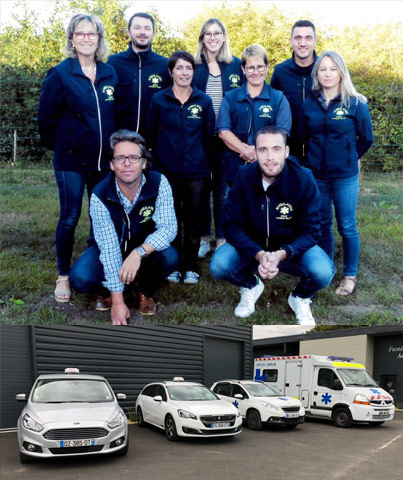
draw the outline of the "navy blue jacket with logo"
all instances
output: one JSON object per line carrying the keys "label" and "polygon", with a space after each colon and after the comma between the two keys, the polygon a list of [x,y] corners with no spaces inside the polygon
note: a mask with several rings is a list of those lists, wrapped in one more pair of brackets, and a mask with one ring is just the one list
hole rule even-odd
{"label": "navy blue jacket with logo", "polygon": [[267,195],[263,188],[262,177],[258,161],[240,167],[234,183],[230,189],[226,205],[226,214],[224,224],[225,236],[228,242],[236,248],[240,255],[251,261],[260,250],[275,251],[283,248],[287,254],[287,260],[297,255],[301,255],[316,244],[319,237],[319,210],[320,196],[316,182],[311,172],[300,165],[297,159],[289,157],[286,161],[282,171],[276,180],[269,186]]}
{"label": "navy blue jacket with logo", "polygon": [[209,143],[214,133],[215,123],[215,116],[211,99],[208,95],[194,87],[191,96],[183,105],[173,94],[171,86],[154,95],[148,110],[147,119],[147,144],[152,147],[153,159],[153,167],[169,178],[176,177],[191,179],[201,178],[210,176],[210,170],[206,151]]}
{"label": "navy blue jacket with logo", "polygon": [[[226,93],[222,102],[217,122],[217,128],[218,132],[228,130],[234,134],[243,142],[247,144],[253,144],[254,137],[259,130],[265,126],[274,125],[282,129],[289,135],[291,128],[291,111],[286,97],[282,92],[271,87],[266,83],[264,83],[263,89],[259,96],[252,98],[248,95],[247,82],[239,88]],[[224,163],[226,175],[229,180],[233,180],[239,167],[243,163],[238,154],[226,147],[224,155]]]}
{"label": "navy blue jacket with logo", "polygon": [[[146,181],[142,188],[140,195],[136,203],[131,212],[127,215],[120,201],[116,190],[115,179],[115,175],[112,173],[105,179],[96,185],[92,193],[97,196],[109,212],[119,239],[123,258],[129,255],[137,246],[142,244],[147,237],[149,235],[155,231],[156,227],[151,215],[144,217],[141,213],[142,209],[155,210],[156,201],[158,196],[161,176],[158,172],[150,171],[142,171],[146,177]],[[92,241],[95,242],[92,236]],[[147,221],[144,221],[146,217]]]}
{"label": "navy blue jacket with logo", "polygon": [[[221,77],[223,93],[238,87],[245,83],[245,77],[241,67],[241,60],[233,55],[233,60],[231,63],[217,62],[221,72]],[[196,65],[196,71],[194,76],[193,83],[199,90],[206,91],[207,84],[209,76],[209,68],[204,53],[201,54],[202,63]]]}
{"label": "navy blue jacket with logo", "polygon": [[307,139],[307,153],[306,166],[311,169],[315,177],[320,179],[347,178],[358,174],[359,168],[358,161],[370,147],[373,141],[372,124],[368,104],[351,97],[349,109],[342,106],[340,95],[330,101],[327,109],[320,100],[321,91],[313,91],[302,106],[300,118],[300,130],[302,138]]}
{"label": "navy blue jacket with logo", "polygon": [[116,90],[116,125],[118,129],[125,128],[132,131],[136,131],[145,136],[145,129],[146,117],[148,106],[154,94],[171,85],[171,78],[168,71],[168,59],[150,50],[135,53],[130,42],[127,50],[110,56],[107,63],[114,67],[118,76],[118,84]]}
{"label": "navy blue jacket with logo", "polygon": [[282,91],[286,96],[290,105],[292,114],[292,125],[290,139],[289,138],[290,154],[302,158],[304,157],[303,153],[303,142],[300,137],[298,125],[301,107],[306,98],[310,95],[313,81],[311,75],[314,66],[317,60],[316,52],[314,52],[314,63],[306,67],[301,67],[295,63],[295,55],[279,64],[275,66],[271,79],[270,85],[274,88]]}
{"label": "navy blue jacket with logo", "polygon": [[111,135],[115,130],[114,113],[114,92],[117,82],[117,77],[115,71],[112,67],[101,62],[97,62],[96,80],[94,85],[84,74],[77,58],[67,58],[58,65],[50,69],[43,83],[40,98],[38,117],[39,130],[42,142],[44,146],[54,151],[54,170],[80,172],[105,170],[109,169],[110,152],[109,139]]}

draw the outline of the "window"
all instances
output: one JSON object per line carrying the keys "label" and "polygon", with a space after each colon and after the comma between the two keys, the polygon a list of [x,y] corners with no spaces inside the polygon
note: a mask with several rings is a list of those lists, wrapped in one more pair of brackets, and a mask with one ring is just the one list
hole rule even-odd
{"label": "window", "polygon": [[239,385],[234,384],[233,386],[232,384],[232,395],[230,396],[234,397],[236,394],[240,394],[244,397],[242,398],[248,398],[248,396],[243,388]]}
{"label": "window", "polygon": [[167,395],[164,387],[162,386],[164,385],[156,385],[156,387],[155,392],[153,396],[161,396],[163,401],[166,402],[167,400]]}
{"label": "window", "polygon": [[148,386],[143,390],[142,395],[152,397],[156,396],[155,395],[155,393],[157,385],[153,384]]}
{"label": "window", "polygon": [[231,385],[228,383],[218,383],[214,388],[213,392],[219,395],[230,396],[230,389]]}
{"label": "window", "polygon": [[264,371],[263,369],[263,374],[261,380],[269,382],[277,382],[278,378],[278,370],[276,369],[265,369]]}
{"label": "window", "polygon": [[336,383],[340,384],[340,381],[334,371],[330,369],[324,368],[320,368],[318,374],[318,386],[320,386],[328,388],[334,390],[339,389],[341,388],[335,388],[335,380],[339,381]]}

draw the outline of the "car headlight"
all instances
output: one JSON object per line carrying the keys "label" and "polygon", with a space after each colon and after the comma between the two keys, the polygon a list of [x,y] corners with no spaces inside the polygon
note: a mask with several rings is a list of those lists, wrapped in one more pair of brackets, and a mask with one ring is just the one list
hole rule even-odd
{"label": "car headlight", "polygon": [[369,405],[370,405],[370,401],[369,401],[368,397],[362,394],[357,394],[353,402],[354,404]]}
{"label": "car headlight", "polygon": [[119,412],[117,416],[110,422],[108,423],[108,427],[112,429],[116,428],[124,423],[124,416],[122,412]]}
{"label": "car headlight", "polygon": [[25,414],[23,418],[23,423],[24,427],[30,430],[32,430],[36,432],[39,432],[43,430],[44,428],[44,426],[37,422],[33,419],[27,414]]}
{"label": "car headlight", "polygon": [[177,412],[179,417],[188,419],[192,419],[197,420],[197,416],[193,414],[190,412],[179,409]]}
{"label": "car headlight", "polygon": [[277,411],[281,411],[281,409],[277,406],[273,404],[266,402],[262,401],[260,402],[264,407],[273,409]]}

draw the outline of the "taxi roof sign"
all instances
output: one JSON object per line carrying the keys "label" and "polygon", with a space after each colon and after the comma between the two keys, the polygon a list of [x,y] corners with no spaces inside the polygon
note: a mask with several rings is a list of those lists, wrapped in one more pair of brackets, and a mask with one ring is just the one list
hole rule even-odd
{"label": "taxi roof sign", "polygon": [[65,368],[64,373],[67,374],[79,374],[80,372],[78,368]]}
{"label": "taxi roof sign", "polygon": [[182,377],[181,377],[177,376],[179,377],[174,377],[173,380],[175,382],[184,382],[184,378]]}

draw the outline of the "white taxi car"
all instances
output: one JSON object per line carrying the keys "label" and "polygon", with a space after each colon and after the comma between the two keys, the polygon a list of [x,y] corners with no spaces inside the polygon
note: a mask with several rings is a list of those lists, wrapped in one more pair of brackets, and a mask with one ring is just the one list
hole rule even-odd
{"label": "white taxi car", "polygon": [[283,394],[273,387],[264,383],[250,380],[235,380],[231,379],[217,382],[212,385],[211,390],[215,393],[222,399],[236,406],[245,420],[249,428],[253,430],[260,430],[263,423],[284,425],[289,428],[294,428],[299,424],[304,422],[305,416],[304,408],[299,400]]}
{"label": "white taxi car", "polygon": [[209,437],[232,436],[239,434],[242,428],[242,418],[237,408],[220,399],[206,387],[199,383],[191,382],[185,382],[182,377],[175,377],[173,381],[165,381],[152,383],[145,386],[138,396],[136,403],[137,423],[142,428],[146,422],[165,430],[168,440],[177,441],[179,436],[188,437]]}
{"label": "white taxi car", "polygon": [[15,399],[27,402],[18,420],[18,438],[21,463],[27,463],[37,458],[78,455],[115,453],[123,455],[127,453],[129,444],[128,435],[127,418],[117,401],[126,399],[126,395],[121,393],[115,395],[106,379],[101,376],[80,374],[78,369],[65,369],[65,374],[53,374],[39,375],[27,400],[26,394],[18,394]]}

